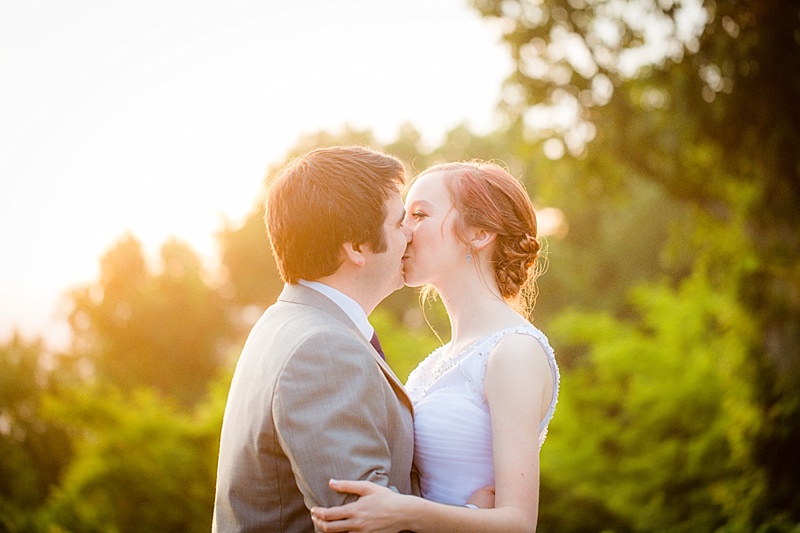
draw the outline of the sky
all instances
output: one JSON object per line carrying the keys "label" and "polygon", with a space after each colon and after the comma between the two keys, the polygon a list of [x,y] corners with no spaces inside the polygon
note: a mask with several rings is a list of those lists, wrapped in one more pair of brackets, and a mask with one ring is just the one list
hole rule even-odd
{"label": "sky", "polygon": [[216,255],[215,233],[227,224],[239,223],[257,202],[268,169],[280,163],[300,136],[322,130],[338,132],[346,125],[372,129],[379,140],[390,141],[404,122],[411,122],[434,147],[447,131],[464,122],[477,132],[487,132],[497,126],[495,109],[503,80],[512,70],[510,55],[500,43],[500,32],[467,6],[467,0],[307,0],[300,2],[257,0],[6,0],[0,3],[0,340],[5,341],[17,330],[26,338],[43,337],[50,347],[66,346],[69,334],[63,318],[63,296],[68,290],[98,280],[100,258],[123,234],[132,233],[152,256],[169,237],[181,239],[211,261]]}

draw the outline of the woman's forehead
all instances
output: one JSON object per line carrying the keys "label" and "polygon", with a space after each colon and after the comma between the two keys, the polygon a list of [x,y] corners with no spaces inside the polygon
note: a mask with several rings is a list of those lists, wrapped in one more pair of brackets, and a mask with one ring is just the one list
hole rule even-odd
{"label": "woman's forehead", "polygon": [[444,173],[438,171],[421,175],[415,180],[410,189],[407,196],[407,202],[411,203],[416,202],[426,202],[433,205],[438,205],[444,203],[451,204],[451,200],[449,191],[446,186]]}

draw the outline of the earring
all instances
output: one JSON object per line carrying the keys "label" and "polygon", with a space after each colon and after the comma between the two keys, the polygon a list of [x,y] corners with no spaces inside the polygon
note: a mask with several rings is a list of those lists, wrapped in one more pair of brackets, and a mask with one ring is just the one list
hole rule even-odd
{"label": "earring", "polygon": [[469,250],[467,255],[466,258],[467,262],[470,262],[472,258],[471,254],[471,250]]}

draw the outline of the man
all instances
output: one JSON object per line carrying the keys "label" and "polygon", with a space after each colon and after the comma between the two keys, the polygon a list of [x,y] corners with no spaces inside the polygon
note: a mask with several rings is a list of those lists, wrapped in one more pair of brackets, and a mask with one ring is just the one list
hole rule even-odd
{"label": "man", "polygon": [[236,367],[225,411],[221,439],[213,529],[217,532],[242,531],[313,532],[310,507],[339,505],[355,498],[334,492],[328,485],[330,478],[370,480],[403,493],[411,493],[410,471],[413,453],[412,406],[400,382],[370,342],[375,332],[366,317],[386,296],[403,286],[402,258],[412,234],[403,224],[404,208],[399,189],[405,178],[403,165],[394,157],[364,148],[342,147],[314,150],[290,163],[277,175],[268,188],[265,219],[272,248],[285,287],[277,302],[265,311],[251,331]]}

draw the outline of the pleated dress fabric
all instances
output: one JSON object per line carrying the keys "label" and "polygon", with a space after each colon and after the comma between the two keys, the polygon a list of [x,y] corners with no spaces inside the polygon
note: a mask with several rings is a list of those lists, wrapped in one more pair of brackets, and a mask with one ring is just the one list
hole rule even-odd
{"label": "pleated dress fabric", "polygon": [[533,336],[542,345],[549,361],[554,392],[548,411],[539,424],[539,442],[530,445],[541,446],[544,441],[549,423],[554,413],[558,395],[559,373],[553,350],[544,334],[532,325],[518,325],[497,331],[478,340],[461,352],[451,357],[444,358],[445,346],[439,348],[429,355],[409,376],[406,386],[414,406],[414,427],[415,439],[414,462],[420,476],[421,495],[426,499],[446,504],[463,505],[472,493],[478,489],[494,483],[494,476],[490,412],[483,393],[483,384],[487,361],[492,350],[505,335],[516,333]]}

